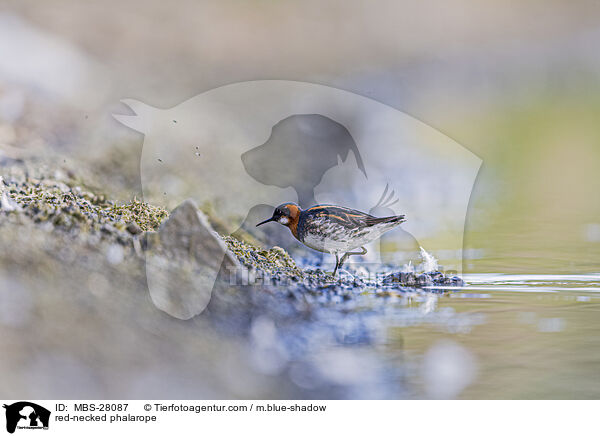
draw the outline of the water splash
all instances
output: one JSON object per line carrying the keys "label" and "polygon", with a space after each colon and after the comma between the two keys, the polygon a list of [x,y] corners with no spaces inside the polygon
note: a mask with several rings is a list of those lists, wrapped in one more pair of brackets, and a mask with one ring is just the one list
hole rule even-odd
{"label": "water splash", "polygon": [[425,273],[430,272],[437,271],[438,269],[438,262],[436,258],[432,255],[427,252],[423,247],[420,247],[421,256],[423,260],[422,265],[423,263],[423,269]]}

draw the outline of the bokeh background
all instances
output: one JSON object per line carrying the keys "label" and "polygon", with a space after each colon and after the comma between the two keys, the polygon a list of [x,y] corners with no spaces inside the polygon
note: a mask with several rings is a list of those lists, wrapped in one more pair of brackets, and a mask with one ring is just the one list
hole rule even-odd
{"label": "bokeh background", "polygon": [[[287,79],[319,83],[359,93],[405,111],[456,140],[484,160],[470,208],[465,245],[471,252],[464,271],[572,272],[597,270],[600,247],[599,188],[600,138],[598,118],[600,104],[599,83],[600,6],[596,1],[454,2],[339,1],[275,2],[265,0],[208,2],[182,1],[174,5],[159,1],[87,2],[60,0],[46,3],[5,0],[0,8],[0,48],[5,51],[0,60],[0,81],[11,89],[12,98],[53,106],[53,116],[63,116],[60,128],[46,120],[34,120],[46,126],[38,132],[54,137],[55,146],[76,148],[91,155],[118,142],[140,147],[142,139],[111,120],[110,113],[124,110],[117,102],[124,97],[138,98],[157,107],[171,107],[196,94],[228,83],[257,79]],[[131,190],[140,189],[131,176]]]}
{"label": "bokeh background", "polygon": [[[282,79],[314,82],[367,96],[412,115],[458,142],[484,160],[471,198],[465,231],[465,273],[591,273],[600,270],[600,3],[594,0],[459,1],[274,1],[270,0],[160,1],[3,0],[0,4],[0,147],[2,159],[61,156],[80,165],[110,197],[122,202],[141,195],[139,160],[144,137],[113,120],[111,113],[128,113],[119,100],[130,97],[166,109],[202,92],[226,84],[257,79]],[[149,301],[142,262],[108,256],[75,256],[64,243],[35,228],[29,234],[4,227],[0,290],[1,372],[6,375],[0,397],[63,398],[383,398],[598,398],[598,294],[515,294],[503,291],[492,294],[457,294],[456,299],[431,296],[393,300],[374,299],[340,311],[341,300],[319,301],[302,313],[270,295],[258,292],[215,303],[215,314],[184,323],[157,310]]]}

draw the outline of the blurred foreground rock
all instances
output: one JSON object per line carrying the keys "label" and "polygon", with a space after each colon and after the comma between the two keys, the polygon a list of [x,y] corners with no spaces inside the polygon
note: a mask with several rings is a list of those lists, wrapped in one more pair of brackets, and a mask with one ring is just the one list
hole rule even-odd
{"label": "blurred foreground rock", "polygon": [[188,319],[201,313],[209,303],[212,291],[221,268],[234,272],[240,266],[236,257],[228,250],[227,246],[212,228],[206,217],[197,207],[193,200],[186,200],[173,211],[170,216],[159,228],[158,236],[146,256],[146,270],[150,294],[154,303],[158,308],[179,319]]}

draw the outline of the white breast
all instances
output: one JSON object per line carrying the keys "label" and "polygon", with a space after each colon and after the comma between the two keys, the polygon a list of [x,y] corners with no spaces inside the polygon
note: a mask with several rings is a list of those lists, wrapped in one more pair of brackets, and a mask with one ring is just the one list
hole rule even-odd
{"label": "white breast", "polygon": [[318,227],[322,230],[318,233],[307,232],[304,236],[304,244],[311,248],[322,252],[337,253],[344,253],[363,246],[371,242],[379,237],[384,233],[384,229],[375,227],[367,230],[351,232],[350,233],[343,227],[331,222],[324,222]]}

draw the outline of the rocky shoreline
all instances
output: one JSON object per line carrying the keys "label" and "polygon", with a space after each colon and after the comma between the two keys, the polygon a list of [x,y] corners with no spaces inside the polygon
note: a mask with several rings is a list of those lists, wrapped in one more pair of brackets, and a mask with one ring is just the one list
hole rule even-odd
{"label": "rocky shoreline", "polygon": [[[265,285],[284,285],[307,290],[323,290],[336,286],[340,287],[412,290],[435,286],[446,287],[463,286],[464,282],[458,277],[447,276],[438,271],[417,273],[413,272],[393,272],[373,278],[341,274],[336,277],[320,269],[312,267],[301,268],[284,249],[279,247],[265,248],[231,236],[218,235],[213,229],[210,219],[191,202],[185,207],[178,207],[171,214],[163,208],[151,205],[135,198],[128,202],[118,203],[82,183],[72,172],[63,168],[45,168],[38,165],[35,172],[30,169],[35,163],[23,161],[15,161],[10,165],[4,165],[0,186],[0,211],[3,227],[23,225],[25,221],[48,232],[48,237],[83,239],[91,244],[118,245],[123,247],[121,257],[130,254],[142,258],[147,250],[160,252],[163,248],[188,243],[174,240],[190,232],[196,235],[183,252],[177,252],[174,259],[181,262],[192,252],[202,253],[196,256],[197,260],[210,263],[211,256],[222,258],[225,250],[232,266],[236,262],[246,270],[246,285],[249,277]],[[223,248],[211,241],[216,237],[224,243]],[[189,216],[199,214],[194,220],[193,229]],[[105,250],[109,255],[119,250],[113,248]]]}

